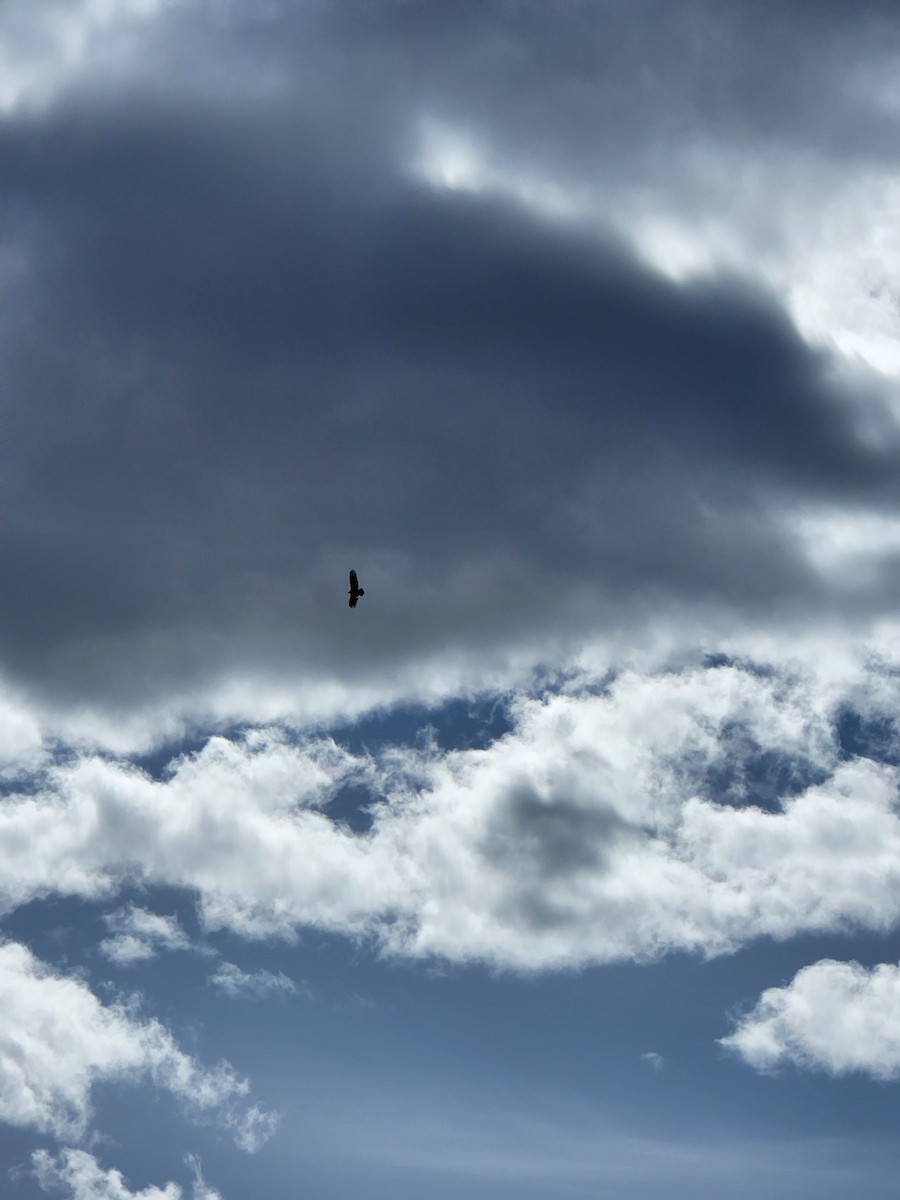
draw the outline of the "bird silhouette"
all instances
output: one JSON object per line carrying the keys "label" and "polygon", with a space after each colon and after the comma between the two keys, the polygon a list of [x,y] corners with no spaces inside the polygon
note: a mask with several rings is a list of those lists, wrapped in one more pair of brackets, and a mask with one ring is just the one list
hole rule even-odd
{"label": "bird silhouette", "polygon": [[349,575],[350,586],[349,595],[349,607],[354,609],[357,605],[358,599],[365,594],[364,590],[359,585],[357,574],[355,570],[350,570]]}

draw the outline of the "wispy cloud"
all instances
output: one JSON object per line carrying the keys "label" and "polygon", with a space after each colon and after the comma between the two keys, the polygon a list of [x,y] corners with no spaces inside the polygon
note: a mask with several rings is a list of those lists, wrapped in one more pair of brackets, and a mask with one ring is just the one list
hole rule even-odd
{"label": "wispy cloud", "polygon": [[199,1156],[192,1155],[185,1159],[193,1174],[193,1200],[223,1200],[221,1194],[207,1183],[203,1177],[202,1166]]}
{"label": "wispy cloud", "polygon": [[6,1084],[0,1091],[0,1118],[8,1123],[50,1133],[62,1138],[83,1135],[92,1117],[91,1090],[97,1083],[148,1081],[177,1098],[191,1116],[215,1121],[230,1132],[236,1143],[246,1150],[255,1150],[273,1133],[276,1117],[246,1103],[250,1085],[223,1062],[209,1070],[179,1047],[169,1032],[156,1020],[142,1016],[133,1006],[104,1006],[82,980],[57,974],[18,943],[0,944],[0,1005],[5,1016],[0,1031],[0,1073]]}
{"label": "wispy cloud", "polygon": [[216,971],[210,978],[210,983],[232,999],[261,999],[275,995],[285,996],[295,994],[301,990],[296,983],[282,972],[275,973],[262,969],[249,973],[242,970],[233,963],[225,962],[220,964]]}
{"label": "wispy cloud", "polygon": [[[149,1186],[138,1191],[130,1189],[122,1172],[114,1168],[104,1169],[93,1154],[80,1149],[66,1148],[55,1156],[46,1150],[35,1151],[32,1156],[34,1172],[40,1187],[46,1192],[57,1192],[65,1188],[68,1200],[182,1200],[185,1192],[177,1183],[169,1182],[161,1187]],[[223,1200],[221,1193],[205,1182],[198,1157],[189,1156],[186,1162],[193,1175],[191,1200]]]}
{"label": "wispy cloud", "polygon": [[161,1187],[151,1186],[134,1192],[129,1188],[122,1173],[115,1169],[103,1169],[93,1155],[83,1150],[68,1148],[56,1156],[45,1150],[34,1151],[32,1161],[36,1177],[43,1191],[56,1193],[66,1189],[66,1200],[183,1200],[182,1188],[172,1181]]}

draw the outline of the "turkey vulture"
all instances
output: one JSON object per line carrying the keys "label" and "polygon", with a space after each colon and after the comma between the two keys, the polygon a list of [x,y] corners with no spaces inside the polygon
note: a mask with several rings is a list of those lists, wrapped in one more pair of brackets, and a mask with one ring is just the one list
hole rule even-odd
{"label": "turkey vulture", "polygon": [[350,597],[349,602],[349,608],[355,608],[359,598],[366,593],[359,585],[357,574],[355,570],[351,570],[349,574],[350,587],[349,594]]}

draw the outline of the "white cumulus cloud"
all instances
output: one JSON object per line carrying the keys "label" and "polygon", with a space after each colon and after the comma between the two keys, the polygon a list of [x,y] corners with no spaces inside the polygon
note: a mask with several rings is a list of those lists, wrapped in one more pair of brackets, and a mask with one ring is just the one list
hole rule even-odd
{"label": "white cumulus cloud", "polygon": [[739,1021],[734,1032],[721,1041],[754,1068],[764,1072],[788,1064],[838,1075],[859,1072],[885,1081],[900,1078],[900,965],[879,964],[869,969],[857,963],[826,959],[801,969],[787,986],[766,989],[753,1010]]}
{"label": "white cumulus cloud", "polygon": [[[835,731],[841,705],[858,700],[864,714],[888,711],[897,699],[893,675],[876,667],[839,672],[832,661],[820,670],[729,666],[624,674],[602,686],[587,672],[558,694],[519,699],[512,707],[513,730],[484,749],[394,748],[375,758],[353,755],[324,738],[301,740],[274,729],[239,738],[214,737],[199,753],[178,759],[165,779],[155,780],[124,763],[88,755],[54,769],[44,791],[10,798],[0,808],[0,863],[7,906],[49,891],[93,896],[125,880],[194,890],[206,923],[248,936],[293,936],[305,926],[374,937],[390,952],[533,969],[658,956],[674,948],[716,955],[755,938],[848,927],[889,928],[900,916],[900,815],[897,808],[897,769],[867,758],[841,759]],[[349,779],[381,796],[369,834],[357,834],[328,816],[328,805]]]}

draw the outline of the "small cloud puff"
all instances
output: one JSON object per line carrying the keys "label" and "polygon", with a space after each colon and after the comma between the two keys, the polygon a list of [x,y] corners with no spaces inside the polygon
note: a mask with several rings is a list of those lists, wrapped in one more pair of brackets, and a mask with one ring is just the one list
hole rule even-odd
{"label": "small cloud puff", "polygon": [[281,972],[275,973],[262,969],[252,973],[244,972],[234,964],[227,962],[221,964],[210,978],[211,984],[233,999],[262,999],[271,995],[286,995],[295,994],[300,990],[293,980]]}
{"label": "small cloud puff", "polygon": [[127,908],[107,915],[105,921],[115,936],[103,940],[99,947],[101,953],[118,966],[124,967],[153,958],[161,950],[186,950],[191,948],[191,944],[176,918],[153,913],[145,909],[132,905]]}
{"label": "small cloud puff", "polygon": [[659,1054],[652,1051],[648,1051],[639,1055],[639,1060],[646,1063],[656,1072],[660,1071],[664,1065],[665,1059]]}

